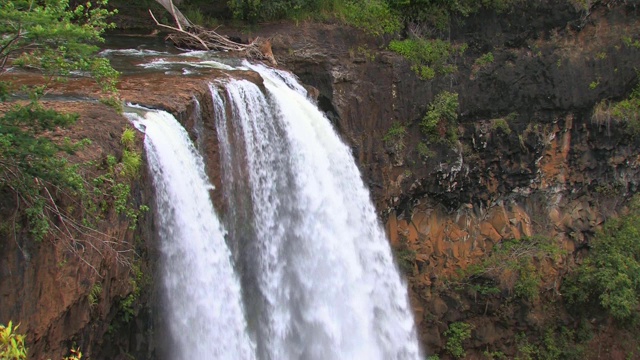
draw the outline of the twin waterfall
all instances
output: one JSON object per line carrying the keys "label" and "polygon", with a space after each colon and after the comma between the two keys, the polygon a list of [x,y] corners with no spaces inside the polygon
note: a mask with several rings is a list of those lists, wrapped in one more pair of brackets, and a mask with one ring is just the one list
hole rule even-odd
{"label": "twin waterfall", "polygon": [[246,80],[230,80],[210,86],[220,150],[222,190],[225,212],[219,219],[208,194],[212,188],[205,174],[203,159],[180,124],[168,113],[150,110],[128,115],[146,133],[145,144],[156,191],[157,221],[159,227],[165,318],[169,333],[171,353],[165,355],[167,359],[358,360],[420,359],[421,355],[405,287],[395,267],[389,245],[349,149],[340,139],[327,119],[306,97],[306,92],[290,74],[260,66],[244,64],[263,76],[265,90]]}

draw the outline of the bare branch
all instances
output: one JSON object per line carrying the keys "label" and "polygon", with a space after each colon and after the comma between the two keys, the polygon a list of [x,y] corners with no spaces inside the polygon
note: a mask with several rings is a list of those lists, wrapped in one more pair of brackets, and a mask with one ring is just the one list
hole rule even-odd
{"label": "bare branch", "polygon": [[210,50],[203,40],[201,39],[197,36],[181,29],[162,24],[156,19],[151,10],[149,10],[150,15],[158,26],[170,29],[171,30],[181,33],[196,39],[202,45],[204,49],[202,50]]}

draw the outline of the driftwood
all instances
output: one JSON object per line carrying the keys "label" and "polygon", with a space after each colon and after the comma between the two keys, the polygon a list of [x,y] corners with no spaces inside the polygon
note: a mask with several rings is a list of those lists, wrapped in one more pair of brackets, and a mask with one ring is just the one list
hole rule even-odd
{"label": "driftwood", "polygon": [[233,41],[227,37],[219,34],[215,30],[217,29],[209,30],[194,24],[190,21],[176,8],[171,0],[155,0],[159,3],[173,16],[176,26],[172,26],[160,23],[156,18],[150,9],[149,12],[156,25],[172,31],[166,38],[173,42],[177,47],[198,50],[203,50],[228,51],[241,53],[246,57],[252,59],[268,60],[274,66],[277,64],[271,50],[271,44],[269,40],[257,38],[248,44],[244,44]]}

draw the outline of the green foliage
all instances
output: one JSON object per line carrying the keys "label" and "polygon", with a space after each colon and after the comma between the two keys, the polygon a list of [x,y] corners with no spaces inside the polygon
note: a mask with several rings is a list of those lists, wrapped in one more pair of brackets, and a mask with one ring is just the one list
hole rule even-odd
{"label": "green foliage", "polygon": [[[341,19],[347,23],[360,28],[373,35],[393,34],[401,31],[406,24],[419,24],[440,30],[444,30],[448,27],[453,16],[467,17],[483,8],[495,10],[499,12],[507,10],[515,3],[522,0],[458,0],[454,1],[446,0],[228,0],[227,4],[235,19],[252,23],[282,19],[293,19],[297,20],[306,18],[331,17]],[[187,7],[185,11],[186,15],[197,23],[206,20],[200,12]]]}
{"label": "green foliage", "polygon": [[424,159],[435,156],[435,153],[430,149],[429,149],[428,145],[421,141],[422,142],[419,142],[416,149],[420,157]]}
{"label": "green foliage", "polygon": [[534,260],[540,261],[548,259],[554,261],[565,253],[551,239],[543,237],[526,237],[519,239],[504,240],[500,243],[495,245],[490,254],[481,263],[469,267],[465,275],[473,277],[483,276],[502,281],[507,288],[514,291],[514,296],[531,301],[539,297],[539,288],[542,279],[538,269],[534,264]]}
{"label": "green foliage", "polygon": [[480,68],[483,68],[494,62],[494,57],[491,51],[482,55],[474,61],[474,65],[475,65]]}
{"label": "green foliage", "polygon": [[[414,250],[410,248],[408,241],[406,237],[400,234],[399,242],[399,246],[392,248],[395,258],[400,269],[407,275],[413,275],[416,259],[417,254]],[[404,176],[406,177],[411,176],[411,172],[409,170],[405,170]]]}
{"label": "green foliage", "polygon": [[122,155],[122,168],[121,175],[134,179],[138,177],[142,163],[142,158],[140,153],[135,150],[136,131],[129,127],[125,127],[121,136],[121,143],[124,147]]}
{"label": "green foliage", "polygon": [[536,268],[532,263],[530,259],[525,258],[518,262],[514,268],[517,272],[518,276],[514,286],[514,293],[517,297],[531,301],[537,299],[539,295],[539,289],[541,281],[541,277]]}
{"label": "green foliage", "polygon": [[444,331],[444,336],[447,338],[445,348],[453,357],[458,358],[462,358],[466,356],[466,352],[463,346],[463,342],[471,337],[471,330],[474,328],[470,324],[462,322],[455,322],[450,324],[448,330]]}
{"label": "green foliage", "polygon": [[383,140],[387,146],[393,146],[399,150],[403,150],[405,148],[405,144],[404,139],[407,133],[405,126],[398,122],[394,122],[387,132],[383,138]]}
{"label": "green foliage", "polygon": [[420,124],[422,132],[430,138],[434,142],[447,141],[451,143],[457,142],[457,121],[458,115],[457,113],[459,105],[458,100],[458,94],[446,91],[443,91],[436,96],[434,100],[429,106],[427,111]]}
{"label": "green foliage", "polygon": [[499,288],[491,284],[471,284],[470,287],[471,290],[478,294],[485,296],[497,295],[501,292]]}
{"label": "green foliage", "polygon": [[563,326],[557,329],[551,328],[546,329],[542,341],[542,343],[538,351],[538,358],[542,360],[553,360],[557,359],[578,360],[583,358],[585,349],[583,345],[576,343],[575,332]]}
{"label": "green foliage", "polygon": [[625,46],[631,48],[640,49],[640,42],[639,40],[635,40],[631,37],[627,36],[623,36],[622,39],[623,42]]}
{"label": "green foliage", "polygon": [[136,179],[139,175],[142,164],[141,154],[135,148],[135,130],[128,127],[124,129],[121,138],[121,142],[124,148],[122,152],[122,157],[120,163],[114,155],[107,155],[103,161],[98,167],[106,167],[107,172],[92,179],[91,183],[92,189],[86,196],[90,204],[87,209],[90,214],[96,214],[107,212],[112,206],[118,215],[124,215],[129,221],[129,229],[136,229],[140,215],[150,210],[147,205],[141,205],[137,208],[132,205],[130,181]]}
{"label": "green foliage", "polygon": [[423,79],[428,80],[432,79],[437,75],[443,75],[455,73],[458,67],[449,63],[454,55],[462,55],[467,48],[466,44],[460,45],[454,45],[447,41],[437,39],[433,40],[422,39],[416,38],[417,39],[392,40],[389,45],[389,49],[401,55],[407,59],[412,63],[412,70]]}
{"label": "green foliage", "polygon": [[640,83],[638,83],[632,91],[628,98],[621,101],[612,103],[604,100],[595,105],[591,119],[600,124],[605,123],[609,124],[612,121],[624,124],[628,133],[636,138],[640,133]]}
{"label": "green foliage", "polygon": [[104,41],[101,36],[105,29],[113,27],[105,19],[114,13],[105,9],[107,0],[89,2],[70,9],[69,0],[13,0],[0,2],[0,65],[0,72],[10,59],[15,65],[27,66],[39,69],[47,76],[67,76],[73,71],[81,71],[91,74],[105,90],[114,91],[118,74],[109,64],[108,60],[93,56],[99,48],[94,44]]}
{"label": "green foliage", "polygon": [[592,81],[589,85],[589,89],[594,90],[599,86],[600,82],[599,80],[596,80]]}
{"label": "green foliage", "polygon": [[505,11],[519,0],[458,0],[454,1],[446,0],[387,0],[391,8],[399,13],[409,22],[425,24],[443,30],[447,28],[453,16],[460,16],[465,17],[478,11],[483,8],[489,9],[493,9],[499,12]]}
{"label": "green foliage", "polygon": [[89,304],[92,309],[98,303],[99,299],[100,296],[102,292],[102,288],[101,284],[98,282],[93,285],[93,286],[88,296]]}
{"label": "green foliage", "polygon": [[398,264],[404,273],[411,275],[413,273],[414,265],[416,257],[416,252],[408,248],[404,247],[404,248],[398,250],[396,253]]}
{"label": "green foliage", "polygon": [[637,310],[640,305],[640,202],[639,198],[634,198],[630,207],[632,211],[628,215],[615,219],[608,220],[602,230],[597,235],[591,243],[591,249],[588,255],[576,270],[567,277],[563,284],[563,292],[568,302],[572,304],[584,305],[581,307],[588,310],[595,305],[607,311],[610,315],[619,320],[631,320],[637,316]]}
{"label": "green foliage", "polygon": [[[85,191],[84,182],[77,165],[71,165],[61,153],[73,153],[89,143],[86,139],[74,144],[67,138],[60,143],[43,136],[47,132],[72,125],[77,119],[76,115],[59,113],[45,108],[38,102],[46,89],[43,85],[22,88],[30,96],[30,103],[13,106],[0,117],[0,188],[12,191],[18,197],[19,216],[24,216],[31,234],[36,241],[42,240],[56,225],[51,221],[52,216],[62,219],[62,211],[58,207],[50,190],[72,197],[83,195]],[[118,74],[106,59],[95,56],[103,31],[112,26],[106,22],[106,18],[114,13],[105,9],[107,1],[87,2],[72,8],[67,0],[15,0],[0,2],[0,76],[6,66],[26,66],[40,70],[47,77],[46,82],[76,72],[91,75],[113,98]],[[6,101],[12,86],[0,80],[0,101]]]}
{"label": "green foliage", "polygon": [[122,159],[123,169],[120,175],[123,175],[133,179],[138,177],[142,163],[142,159],[140,153],[133,151],[127,150],[123,150]]}
{"label": "green foliage", "polygon": [[497,118],[499,119],[494,119],[492,123],[492,129],[495,130],[499,130],[508,135],[512,132],[506,118]]}
{"label": "green foliage", "polygon": [[107,97],[102,97],[100,98],[100,102],[112,108],[118,112],[120,115],[123,111],[123,104],[121,100],[116,96],[105,96]]}
{"label": "green foliage", "polygon": [[20,360],[27,359],[27,349],[24,342],[26,336],[16,333],[19,325],[14,326],[10,320],[7,326],[0,324],[0,359],[5,360]]}
{"label": "green foliage", "polygon": [[82,358],[82,354],[79,348],[75,347],[70,349],[70,355],[63,358],[63,360],[81,360]]}
{"label": "green foliage", "polygon": [[487,350],[483,352],[483,356],[488,359],[493,360],[500,360],[507,359],[507,357],[503,352],[499,351],[489,351]]}
{"label": "green foliage", "polygon": [[349,0],[344,2],[344,7],[341,15],[347,23],[359,28],[372,35],[379,36],[385,34],[390,34],[398,32],[402,29],[402,24],[399,17],[391,11],[387,3],[383,0]]}
{"label": "green foliage", "polygon": [[208,16],[203,13],[198,5],[190,4],[184,9],[183,13],[193,24],[209,28],[215,28],[218,24],[217,20]]}
{"label": "green foliage", "polygon": [[119,320],[124,324],[128,324],[134,317],[136,313],[136,305],[142,292],[142,288],[146,280],[138,264],[133,264],[131,270],[130,284],[131,284],[133,291],[119,303]]}
{"label": "green foliage", "polygon": [[402,29],[402,24],[398,15],[392,12],[386,0],[255,0],[229,0],[227,4],[233,13],[234,18],[254,23],[260,21],[268,21],[287,18],[296,19],[318,16],[325,13],[340,19],[349,24],[364,30],[368,33],[376,36],[398,32]]}
{"label": "green foliage", "polygon": [[516,346],[517,350],[515,359],[520,360],[554,360],[559,359],[578,360],[583,358],[585,352],[584,339],[579,338],[574,331],[563,326],[558,327],[549,327],[544,330],[537,342],[531,343],[527,337],[526,334],[522,333],[516,336]]}
{"label": "green foliage", "polygon": [[370,62],[374,62],[376,58],[376,56],[375,52],[369,49],[365,46],[358,46],[357,51],[358,54],[364,56],[366,60]]}
{"label": "green foliage", "polygon": [[57,144],[42,136],[44,132],[71,125],[76,121],[77,115],[60,114],[52,110],[43,108],[34,96],[33,100],[28,105],[17,105],[11,108],[0,117],[0,188],[7,188],[14,192],[22,201],[30,227],[30,231],[36,240],[41,240],[49,229],[49,224],[44,214],[45,208],[51,205],[43,194],[44,186],[51,186],[75,194],[82,189],[82,179],[64,157],[58,155],[63,151],[76,150],[84,144],[71,144],[68,140],[61,145]]}
{"label": "green foliage", "polygon": [[396,248],[394,248],[394,254],[400,268],[404,273],[412,276],[413,272],[417,253],[409,247],[406,237],[401,237],[400,241],[400,245]]}
{"label": "green foliage", "polygon": [[517,335],[516,336],[516,345],[517,351],[516,355],[515,360],[532,360],[537,359],[538,352],[538,348],[529,342],[527,338],[526,334],[522,333]]}
{"label": "green foliage", "polygon": [[133,128],[129,127],[126,127],[122,132],[120,141],[122,145],[123,145],[125,149],[130,150],[134,149],[136,132]]}

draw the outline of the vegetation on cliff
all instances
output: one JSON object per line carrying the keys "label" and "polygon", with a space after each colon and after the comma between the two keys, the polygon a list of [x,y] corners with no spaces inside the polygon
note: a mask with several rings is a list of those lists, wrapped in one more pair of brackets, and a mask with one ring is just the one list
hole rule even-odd
{"label": "vegetation on cliff", "polygon": [[640,306],[640,198],[636,197],[631,204],[629,214],[616,219],[609,220],[602,229],[590,243],[590,250],[585,258],[579,265],[567,278],[563,286],[563,291],[569,303],[578,305],[580,312],[586,316],[592,316],[596,309],[603,309],[617,320],[638,323],[638,310]]}
{"label": "vegetation on cliff", "polygon": [[[76,196],[84,191],[84,180],[78,171],[78,167],[69,163],[60,153],[72,153],[82,148],[86,141],[71,143],[68,139],[62,143],[52,141],[43,135],[50,131],[72,125],[78,118],[72,114],[62,114],[42,106],[40,100],[50,83],[73,73],[87,74],[95,79],[109,96],[115,96],[115,85],[118,75],[106,59],[94,56],[98,49],[96,43],[102,41],[101,34],[112,25],[105,20],[114,13],[105,9],[106,0],[101,0],[95,5],[90,2],[71,9],[68,0],[16,0],[3,2],[0,7],[0,76],[6,75],[6,66],[17,66],[39,70],[43,76],[41,84],[19,90],[30,95],[29,103],[14,103],[0,117],[0,188],[10,189],[18,199],[17,206],[26,217],[29,232],[36,240],[40,240],[53,228],[58,228],[52,221],[52,215],[61,220],[67,216],[59,210],[51,195],[51,191]],[[6,102],[12,90],[11,84],[0,80],[0,101]]]}

